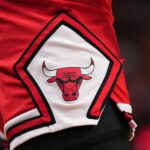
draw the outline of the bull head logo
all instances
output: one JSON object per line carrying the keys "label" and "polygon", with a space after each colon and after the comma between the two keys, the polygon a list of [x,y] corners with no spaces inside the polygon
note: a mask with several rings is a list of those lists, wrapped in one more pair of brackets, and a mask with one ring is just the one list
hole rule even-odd
{"label": "bull head logo", "polygon": [[46,67],[45,61],[43,61],[42,68],[43,74],[47,77],[49,77],[50,78],[46,81],[49,83],[51,83],[56,82],[58,86],[62,92],[62,96],[65,101],[73,101],[78,99],[79,93],[80,92],[78,92],[83,80],[90,80],[92,77],[88,75],[90,74],[94,71],[95,67],[93,59],[91,57],[91,62],[89,66],[87,67],[65,67],[51,70]]}

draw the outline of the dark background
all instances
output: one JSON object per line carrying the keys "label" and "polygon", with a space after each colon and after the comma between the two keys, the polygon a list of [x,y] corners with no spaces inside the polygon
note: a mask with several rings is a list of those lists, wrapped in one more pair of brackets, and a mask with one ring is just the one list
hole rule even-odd
{"label": "dark background", "polygon": [[115,18],[115,24],[116,32],[118,39],[121,51],[122,56],[125,58],[125,62],[124,66],[126,75],[128,89],[130,94],[134,117],[138,125],[136,136],[132,143],[133,150],[150,150],[150,0],[114,0],[113,5],[114,14]]}
{"label": "dark background", "polygon": [[[130,95],[133,108],[133,113],[136,121],[138,125],[136,136],[132,143],[133,150],[150,150],[150,103],[149,99],[150,87],[150,68],[149,70],[150,62],[150,0],[114,0],[113,5],[114,14],[115,18],[115,24],[116,32],[118,39],[122,55],[125,59],[125,63],[124,66],[126,75],[127,83]],[[1,145],[0,150],[2,150]]]}

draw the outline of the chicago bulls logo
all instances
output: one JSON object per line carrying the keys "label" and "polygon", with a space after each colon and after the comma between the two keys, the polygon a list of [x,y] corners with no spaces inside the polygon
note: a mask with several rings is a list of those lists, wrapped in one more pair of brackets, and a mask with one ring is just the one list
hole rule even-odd
{"label": "chicago bulls logo", "polygon": [[[97,125],[104,108],[105,102],[109,97],[120,74],[121,68],[122,66],[119,60],[107,47],[96,35],[97,35],[94,31],[90,31],[91,27],[83,24],[84,20],[79,20],[63,13],[51,19],[41,31],[37,27],[37,35],[33,40],[26,50],[22,49],[22,53],[23,53],[14,66],[14,71],[18,79],[17,86],[22,88],[16,94],[23,97],[23,110],[19,113],[24,112],[30,117],[22,117],[22,120],[18,121],[10,126],[9,121],[8,123],[9,129],[7,129],[7,136],[9,141],[15,140],[12,144],[19,143],[17,140],[20,140],[20,134],[23,141],[27,137],[32,138],[44,134],[59,131],[67,128],[79,126],[92,125]],[[81,65],[87,58],[91,58],[88,64]],[[67,60],[70,55],[71,59]],[[29,35],[31,39],[33,35]],[[50,60],[47,62],[47,58]],[[58,65],[59,67],[53,67]],[[63,65],[60,67],[59,64]]]}
{"label": "chicago bulls logo", "polygon": [[90,80],[92,77],[88,75],[91,74],[93,72],[95,67],[93,59],[91,57],[91,62],[89,66],[87,67],[65,67],[51,70],[46,67],[45,61],[43,61],[42,68],[43,73],[46,77],[50,77],[49,78],[47,81],[49,83],[51,83],[56,82],[62,92],[62,96],[65,101],[73,101],[78,99],[79,93],[79,89],[81,85],[83,80]]}

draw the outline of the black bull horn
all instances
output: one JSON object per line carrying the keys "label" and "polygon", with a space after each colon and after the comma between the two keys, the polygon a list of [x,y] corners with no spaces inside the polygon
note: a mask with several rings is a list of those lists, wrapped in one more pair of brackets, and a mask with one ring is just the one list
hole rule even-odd
{"label": "black bull horn", "polygon": [[[56,71],[60,68],[56,69],[48,69],[46,66],[45,61],[43,61],[42,68],[42,70],[45,76],[48,77],[56,76]],[[94,70],[95,68],[94,62],[92,58],[91,57],[91,61],[89,66],[87,67],[80,67],[81,69],[81,73],[85,75],[91,74]]]}

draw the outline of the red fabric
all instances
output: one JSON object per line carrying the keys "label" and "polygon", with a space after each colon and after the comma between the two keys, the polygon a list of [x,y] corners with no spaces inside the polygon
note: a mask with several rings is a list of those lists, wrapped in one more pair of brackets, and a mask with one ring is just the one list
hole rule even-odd
{"label": "red fabric", "polygon": [[3,139],[2,144],[5,149],[8,149],[9,148],[9,144],[8,141],[4,141]]}
{"label": "red fabric", "polygon": [[0,113],[0,131],[3,131],[3,125],[1,115]]}
{"label": "red fabric", "polygon": [[111,97],[116,103],[123,102],[121,103],[126,103],[130,104],[130,101],[127,88],[125,82],[125,78],[123,68],[121,72],[121,73],[117,81],[113,91],[111,95]]}
{"label": "red fabric", "polygon": [[[34,108],[34,105],[27,91],[24,86],[21,82],[17,77],[13,69],[14,65],[34,38],[51,19],[58,14],[62,12],[68,13],[70,15],[79,20],[91,31],[106,45],[117,58],[121,62],[120,54],[113,26],[113,22],[114,20],[112,15],[111,0],[95,0],[91,2],[91,0],[40,0],[21,0],[2,0],[0,6],[0,70],[0,96],[1,100],[0,107],[0,111],[4,124],[12,118],[19,114],[25,112]],[[126,86],[124,74],[123,69],[116,83],[111,96],[113,100],[117,103],[125,103],[129,104],[130,102]],[[3,130],[1,119],[0,122],[0,130]]]}

